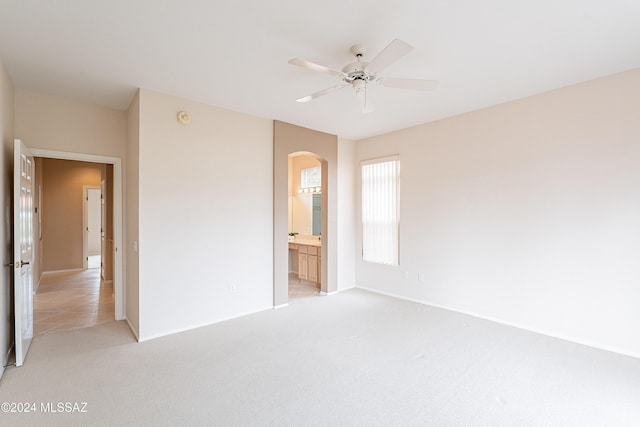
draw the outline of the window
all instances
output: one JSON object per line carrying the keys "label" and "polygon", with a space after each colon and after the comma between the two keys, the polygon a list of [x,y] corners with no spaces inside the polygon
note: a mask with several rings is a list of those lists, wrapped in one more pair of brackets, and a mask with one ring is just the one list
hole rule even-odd
{"label": "window", "polygon": [[370,262],[396,266],[399,265],[399,194],[400,164],[399,155],[380,159],[365,161],[361,163],[362,179],[362,188],[363,260]]}
{"label": "window", "polygon": [[317,187],[321,186],[321,167],[315,167],[311,168],[301,169],[301,187],[304,188],[313,187]]}

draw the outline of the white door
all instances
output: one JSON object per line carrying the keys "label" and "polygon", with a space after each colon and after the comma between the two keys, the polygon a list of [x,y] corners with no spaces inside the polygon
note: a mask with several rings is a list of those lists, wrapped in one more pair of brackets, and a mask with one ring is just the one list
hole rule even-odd
{"label": "white door", "polygon": [[14,266],[15,270],[14,279],[15,346],[16,366],[22,366],[33,337],[33,279],[32,274],[33,248],[33,198],[34,162],[28,148],[19,140],[14,140],[14,224],[13,228],[14,240]]}
{"label": "white door", "polygon": [[87,230],[88,234],[87,243],[87,254],[90,256],[101,255],[101,216],[102,212],[101,201],[101,188],[89,188],[87,191]]}
{"label": "white door", "polygon": [[104,281],[105,277],[105,273],[104,268],[105,263],[106,245],[106,206],[105,202],[106,188],[106,183],[104,179],[101,182],[101,221],[100,231],[101,241],[101,251],[100,276]]}

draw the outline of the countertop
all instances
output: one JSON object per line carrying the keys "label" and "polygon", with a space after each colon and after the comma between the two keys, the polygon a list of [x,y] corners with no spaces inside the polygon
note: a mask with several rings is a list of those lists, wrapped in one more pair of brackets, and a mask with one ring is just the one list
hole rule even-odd
{"label": "countertop", "polygon": [[306,245],[309,246],[321,247],[321,240],[315,239],[299,239],[301,240],[296,239],[296,240],[288,242],[290,244]]}

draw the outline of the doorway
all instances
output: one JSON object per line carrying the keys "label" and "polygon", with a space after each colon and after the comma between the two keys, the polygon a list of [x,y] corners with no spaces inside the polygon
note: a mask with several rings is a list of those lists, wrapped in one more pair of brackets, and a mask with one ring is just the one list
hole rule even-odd
{"label": "doorway", "polygon": [[104,262],[109,254],[113,255],[111,259],[113,275],[111,279],[113,284],[114,314],[115,320],[124,320],[124,273],[123,266],[124,262],[123,239],[123,175],[122,162],[120,158],[106,156],[55,151],[40,149],[31,149],[32,156],[41,158],[71,160],[108,165],[107,174],[111,173],[112,189],[105,193],[112,198],[111,203],[112,209],[107,210],[107,221],[111,223],[113,228],[112,238],[106,240],[107,245],[111,244],[111,248],[102,252],[105,256]]}
{"label": "doorway", "polygon": [[320,277],[321,295],[327,295],[337,292],[337,157],[337,136],[324,133],[274,120],[274,184],[273,188],[274,200],[274,273],[273,281],[274,291],[274,308],[288,305],[289,250],[288,245],[288,214],[289,208],[288,197],[289,155],[293,153],[306,152],[317,156],[322,168],[322,189],[321,197],[322,209],[321,217],[322,243],[319,255],[322,260],[318,273]]}
{"label": "doorway", "polygon": [[321,295],[322,247],[322,159],[313,153],[299,152],[288,155],[288,165],[289,173],[288,182],[289,196],[288,227],[289,241],[289,261],[288,294],[289,301],[317,296]]}
{"label": "doorway", "polygon": [[[37,204],[40,233],[37,240],[36,261],[38,265],[36,279],[37,284],[34,299],[34,334],[39,335],[66,330],[93,326],[115,319],[113,281],[106,283],[102,276],[103,258],[109,258],[103,249],[103,238],[113,234],[113,226],[106,222],[104,212],[112,212],[109,193],[113,174],[106,174],[114,167],[105,164],[72,160],[35,157],[39,196]],[[104,271],[109,277],[113,277],[113,268],[110,263]],[[103,194],[103,185],[109,189]]]}

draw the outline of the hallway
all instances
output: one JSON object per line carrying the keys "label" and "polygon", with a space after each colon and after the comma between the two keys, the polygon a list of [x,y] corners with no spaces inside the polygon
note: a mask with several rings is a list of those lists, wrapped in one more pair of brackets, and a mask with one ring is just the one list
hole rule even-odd
{"label": "hallway", "polygon": [[67,330],[94,326],[114,319],[114,300],[112,283],[106,284],[101,284],[99,268],[90,268],[83,271],[64,272],[48,274],[43,276],[34,298],[34,336],[42,335]]}

